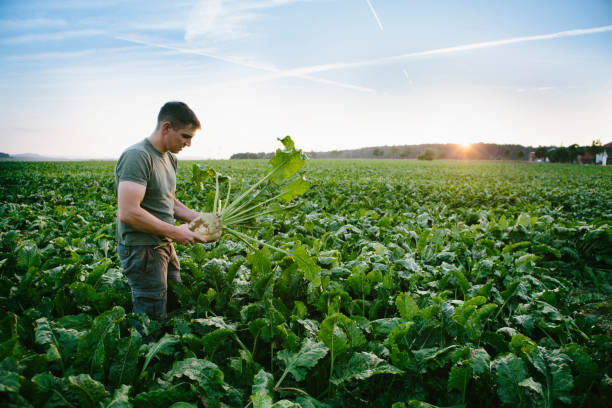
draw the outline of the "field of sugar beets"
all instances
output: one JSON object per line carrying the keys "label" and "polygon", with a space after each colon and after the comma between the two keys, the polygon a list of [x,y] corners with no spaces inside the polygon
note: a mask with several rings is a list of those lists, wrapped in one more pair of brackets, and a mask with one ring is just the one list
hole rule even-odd
{"label": "field of sugar beets", "polygon": [[[175,306],[163,326],[131,312],[130,292],[114,249],[115,205],[113,162],[4,162],[0,164],[0,404],[4,407],[336,407],[504,406],[509,407],[612,407],[612,167],[515,163],[385,161],[311,161],[303,168],[311,188],[295,201],[300,205],[283,215],[262,217],[259,229],[246,232],[280,248],[304,247],[320,268],[314,276],[305,274],[291,257],[267,250],[256,250],[227,236],[217,243],[178,247],[183,283],[171,286]],[[192,162],[179,163],[178,198],[192,208],[210,211],[215,186],[197,193],[191,181]],[[247,186],[264,173],[266,161],[220,161],[207,163]],[[152,340],[146,343],[132,324],[139,320]]]}

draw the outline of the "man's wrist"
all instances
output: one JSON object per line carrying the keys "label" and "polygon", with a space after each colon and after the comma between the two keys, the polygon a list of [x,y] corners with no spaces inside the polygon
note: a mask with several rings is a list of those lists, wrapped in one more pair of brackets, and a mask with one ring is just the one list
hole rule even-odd
{"label": "man's wrist", "polygon": [[198,218],[202,215],[202,213],[191,210],[190,214],[189,215],[189,219],[185,221],[190,222]]}
{"label": "man's wrist", "polygon": [[174,241],[175,241],[179,231],[178,232],[179,227],[175,225],[170,225],[170,227],[167,237]]}

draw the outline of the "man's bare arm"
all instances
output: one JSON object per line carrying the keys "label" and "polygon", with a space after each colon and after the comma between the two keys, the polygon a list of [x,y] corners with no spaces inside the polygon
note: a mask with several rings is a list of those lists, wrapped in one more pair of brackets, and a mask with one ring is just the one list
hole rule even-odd
{"label": "man's bare arm", "polygon": [[174,218],[182,221],[189,222],[199,217],[200,213],[190,209],[182,203],[175,198],[174,201]]}
{"label": "man's bare arm", "polygon": [[129,181],[121,181],[118,186],[118,210],[119,220],[142,232],[168,237],[177,243],[184,244],[198,242],[206,242],[201,236],[189,230],[187,225],[176,226],[160,220],[141,207],[140,205],[145,194],[146,187],[140,184]]}

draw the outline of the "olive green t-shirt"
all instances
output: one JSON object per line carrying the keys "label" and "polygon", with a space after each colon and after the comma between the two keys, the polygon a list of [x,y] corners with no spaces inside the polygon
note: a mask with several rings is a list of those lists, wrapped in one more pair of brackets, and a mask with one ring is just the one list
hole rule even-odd
{"label": "olive green t-shirt", "polygon": [[[156,150],[148,140],[144,140],[126,149],[119,158],[115,170],[115,187],[116,191],[120,181],[131,181],[146,186],[145,194],[140,206],[159,219],[170,224],[174,224],[174,198],[176,183],[177,158],[170,152],[163,154]],[[170,241],[167,237],[160,236],[139,231],[127,224],[120,221],[117,216],[117,231],[116,238],[119,243],[125,245],[156,245],[163,241]]]}

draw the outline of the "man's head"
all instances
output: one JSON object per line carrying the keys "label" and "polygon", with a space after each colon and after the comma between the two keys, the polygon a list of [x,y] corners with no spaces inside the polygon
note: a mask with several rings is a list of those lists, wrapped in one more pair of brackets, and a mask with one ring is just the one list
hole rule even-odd
{"label": "man's head", "polygon": [[193,128],[193,130],[197,130],[201,129],[201,125],[196,115],[185,103],[176,101],[167,102],[161,109],[158,115],[157,122],[157,127],[159,128],[163,122],[169,122],[174,129],[181,129],[189,126]]}
{"label": "man's head", "polygon": [[196,131],[201,128],[201,124],[193,111],[184,102],[167,102],[161,109],[159,113],[156,130],[161,136],[162,150],[177,153],[186,146],[190,146],[191,140],[194,136]]}

